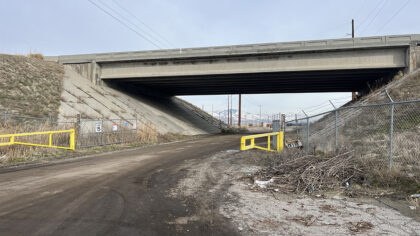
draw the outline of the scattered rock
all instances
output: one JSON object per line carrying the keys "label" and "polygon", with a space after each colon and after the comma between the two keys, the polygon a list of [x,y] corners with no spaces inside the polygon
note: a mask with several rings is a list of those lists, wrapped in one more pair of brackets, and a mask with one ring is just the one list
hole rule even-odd
{"label": "scattered rock", "polygon": [[373,224],[369,222],[364,221],[360,221],[358,222],[350,222],[348,227],[350,231],[357,233],[362,233],[372,229],[373,228]]}

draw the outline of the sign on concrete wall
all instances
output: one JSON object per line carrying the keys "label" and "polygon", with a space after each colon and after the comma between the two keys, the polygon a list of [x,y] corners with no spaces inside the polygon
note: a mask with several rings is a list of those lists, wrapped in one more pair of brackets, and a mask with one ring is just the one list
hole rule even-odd
{"label": "sign on concrete wall", "polygon": [[102,121],[97,121],[95,124],[95,129],[96,133],[102,133]]}
{"label": "sign on concrete wall", "polygon": [[118,131],[118,126],[115,122],[112,126],[112,130],[113,132]]}

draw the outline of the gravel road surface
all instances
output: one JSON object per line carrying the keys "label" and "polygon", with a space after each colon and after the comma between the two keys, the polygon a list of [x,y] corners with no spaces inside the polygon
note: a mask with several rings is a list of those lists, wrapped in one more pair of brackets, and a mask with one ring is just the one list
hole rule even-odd
{"label": "gravel road surface", "polygon": [[[220,215],[212,215],[211,221],[197,213],[197,199],[193,197],[172,197],[167,194],[170,189],[175,188],[180,179],[184,178],[188,170],[181,167],[187,162],[194,160],[203,160],[220,151],[239,148],[239,135],[217,135],[195,140],[184,141],[154,146],[133,150],[103,154],[87,158],[81,158],[71,161],[39,167],[9,171],[3,169],[0,173],[0,235],[237,235],[236,230]],[[188,220],[193,216],[195,220]]]}

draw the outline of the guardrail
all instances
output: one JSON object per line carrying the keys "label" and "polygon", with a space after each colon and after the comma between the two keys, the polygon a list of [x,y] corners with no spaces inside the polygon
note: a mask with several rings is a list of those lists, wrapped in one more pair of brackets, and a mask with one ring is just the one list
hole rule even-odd
{"label": "guardrail", "polygon": [[[9,142],[0,143],[0,146],[5,146],[17,144],[33,146],[44,147],[55,148],[62,149],[75,150],[75,131],[74,129],[70,129],[68,130],[52,131],[34,132],[30,133],[10,134],[0,135],[0,138],[9,138]],[[42,144],[31,143],[23,142],[16,141],[16,137],[30,136],[34,136],[35,135],[48,135],[48,145]],[[61,146],[57,146],[53,145],[52,138],[53,134],[58,134],[61,133],[67,133],[71,134],[69,139],[70,143],[68,147]]]}
{"label": "guardrail", "polygon": [[[283,150],[284,144],[283,135],[283,131],[279,132],[261,134],[244,136],[241,137],[241,151],[247,150],[255,148],[255,149],[259,149],[267,151],[276,152]],[[263,147],[255,145],[255,139],[260,138],[264,138],[262,137],[267,137],[267,147]],[[273,135],[277,138],[272,140],[276,141],[275,142],[274,149],[272,149],[271,138]],[[250,144],[248,146],[247,144],[247,140],[250,140]]]}

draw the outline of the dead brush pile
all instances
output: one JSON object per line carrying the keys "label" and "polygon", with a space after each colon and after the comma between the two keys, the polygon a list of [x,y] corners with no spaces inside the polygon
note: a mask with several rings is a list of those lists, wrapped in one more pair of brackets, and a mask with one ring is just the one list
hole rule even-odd
{"label": "dead brush pile", "polygon": [[255,181],[256,185],[264,189],[273,189],[277,191],[299,193],[310,193],[321,190],[328,190],[340,188],[344,188],[353,180],[360,180],[365,178],[365,171],[362,165],[357,161],[355,156],[350,152],[345,152],[332,156],[323,157],[315,155],[306,155],[300,156],[304,153],[298,152],[291,153],[286,160],[273,162],[270,166],[257,172],[253,175],[253,179],[266,181]]}

